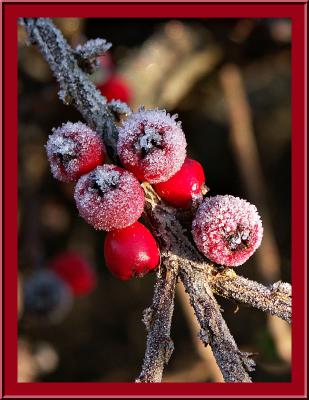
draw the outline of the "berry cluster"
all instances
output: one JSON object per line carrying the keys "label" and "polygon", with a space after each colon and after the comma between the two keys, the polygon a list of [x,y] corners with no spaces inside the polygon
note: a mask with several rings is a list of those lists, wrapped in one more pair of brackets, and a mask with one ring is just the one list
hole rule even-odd
{"label": "berry cluster", "polygon": [[140,108],[137,112],[129,113],[126,119],[120,124],[117,146],[117,152],[123,168],[110,164],[104,164],[106,156],[105,146],[100,136],[82,123],[68,123],[55,130],[48,140],[46,148],[54,177],[62,181],[76,181],[74,198],[81,217],[95,228],[107,232],[104,245],[104,252],[106,263],[111,272],[119,278],[125,280],[135,277],[140,277],[157,267],[160,261],[159,249],[150,231],[138,222],[144,208],[144,193],[139,183],[145,181],[152,184],[159,195],[170,205],[195,212],[192,227],[193,238],[198,248],[207,258],[215,263],[230,266],[238,266],[245,262],[260,245],[263,233],[262,223],[255,207],[246,201],[232,196],[203,197],[206,193],[205,176],[202,166],[195,160],[188,158],[186,152],[186,140],[180,122],[176,121],[176,115],[172,116],[163,110],[147,110]]}

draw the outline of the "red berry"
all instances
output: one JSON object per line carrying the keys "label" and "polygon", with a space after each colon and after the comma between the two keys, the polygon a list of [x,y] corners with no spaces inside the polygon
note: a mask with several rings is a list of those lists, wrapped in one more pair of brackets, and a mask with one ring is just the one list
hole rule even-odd
{"label": "red berry", "polygon": [[179,171],[168,180],[154,185],[154,188],[161,198],[174,207],[187,208],[191,208],[193,198],[202,198],[202,192],[205,181],[205,177],[203,169],[200,163],[187,157]]}
{"label": "red berry", "polygon": [[83,175],[77,182],[74,195],[77,207],[81,216],[90,224],[96,228],[108,231],[116,229],[122,229],[136,222],[143,212],[144,204],[144,193],[137,179],[129,172],[116,166],[106,164],[98,167],[86,175]]}
{"label": "red berry", "polygon": [[156,241],[148,229],[140,223],[138,222],[124,229],[112,231],[107,234],[104,244],[104,255],[107,267],[117,277],[123,280],[127,280],[133,277],[142,277],[150,271],[155,269],[159,265],[160,259],[160,253]]}
{"label": "red berry", "polygon": [[65,252],[60,254],[51,260],[49,264],[53,271],[65,281],[71,288],[75,295],[82,295],[87,294],[93,290],[96,284],[96,277],[95,272],[93,268],[86,259],[76,252]]}
{"label": "red berry", "polygon": [[108,101],[110,101],[114,99],[116,100],[120,100],[126,103],[130,103],[131,99],[131,92],[127,84],[122,77],[121,77],[117,75],[113,75],[104,83],[99,85],[98,88],[102,94],[102,95],[106,97]]}
{"label": "red berry", "polygon": [[255,251],[260,245],[263,234],[262,222],[255,206],[242,199],[228,195],[217,195],[219,196],[205,198],[203,202],[199,207],[192,225],[192,232],[194,240],[199,250],[210,260],[218,264],[228,266],[238,266],[244,263]]}
{"label": "red berry", "polygon": [[163,110],[145,110],[142,108],[137,112],[132,114],[124,121],[123,125],[119,130],[118,147],[117,145],[118,154],[123,165],[137,177],[141,181],[145,180],[151,183],[163,182],[167,180],[177,172],[181,168],[186,156],[186,140],[179,122],[175,122],[177,115],[171,116]]}
{"label": "red berry", "polygon": [[106,156],[106,150],[104,144],[98,135],[86,125],[80,122],[74,123],[68,122],[53,130],[53,132],[49,137],[46,147],[47,155],[50,163],[53,176],[60,181],[67,182],[76,181],[82,175],[90,171],[98,165],[103,164]]}

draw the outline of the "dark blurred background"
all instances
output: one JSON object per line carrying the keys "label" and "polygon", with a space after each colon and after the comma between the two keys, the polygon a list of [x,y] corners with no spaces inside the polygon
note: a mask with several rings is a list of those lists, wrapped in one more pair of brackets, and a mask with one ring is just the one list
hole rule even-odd
{"label": "dark blurred background", "polygon": [[[245,198],[256,204],[263,217],[265,234],[261,249],[244,265],[237,268],[237,273],[266,284],[280,279],[290,282],[290,231],[291,69],[291,25],[289,20],[279,19],[74,19],[66,18],[54,20],[73,47],[91,38],[102,37],[114,44],[108,54],[101,59],[99,69],[91,77],[106,97],[118,97],[128,102],[134,110],[141,104],[149,108],[159,107],[178,114],[187,138],[189,155],[203,163],[210,194],[230,194]],[[63,105],[57,97],[58,86],[42,56],[35,47],[26,45],[24,29],[19,27],[19,282],[20,286],[19,335],[19,381],[71,381],[75,382],[118,381],[132,381],[139,373],[145,349],[146,331],[141,321],[142,311],[151,303],[155,274],[127,282],[118,281],[105,268],[103,256],[104,233],[96,231],[79,217],[72,196],[74,185],[57,182],[50,173],[44,146],[52,129],[67,121],[78,121],[82,118],[74,108]],[[97,286],[90,294],[74,298],[73,307],[63,320],[57,323],[29,318],[24,312],[22,296],[24,283],[38,268],[45,267],[50,259],[68,249],[78,252],[89,260],[96,269]],[[291,335],[288,325],[259,311],[218,298],[231,331],[241,350],[257,352],[257,366],[253,381],[290,381]],[[177,293],[172,329],[175,350],[165,372],[164,381],[220,381],[222,377],[213,362],[211,353],[197,343],[194,317],[187,306],[187,299],[180,287]]]}

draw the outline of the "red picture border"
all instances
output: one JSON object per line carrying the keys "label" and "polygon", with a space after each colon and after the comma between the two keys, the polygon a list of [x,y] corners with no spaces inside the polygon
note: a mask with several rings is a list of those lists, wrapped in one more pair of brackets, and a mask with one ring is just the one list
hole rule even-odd
{"label": "red picture border", "polygon": [[[287,3],[283,1],[274,3],[208,4],[197,2],[188,4],[159,3],[88,3],[84,4],[75,2],[74,6],[68,3],[17,3],[7,2],[2,6],[3,60],[3,142],[3,161],[4,197],[3,220],[4,224],[3,247],[3,281],[4,303],[3,314],[4,318],[3,365],[3,396],[8,397],[58,396],[75,397],[159,397],[238,397],[255,397],[304,398],[307,389],[306,380],[306,318],[305,314],[306,296],[306,273],[305,268],[306,244],[306,167],[306,100],[306,3]],[[250,18],[291,18],[292,22],[292,241],[291,245],[292,255],[293,313],[292,334],[292,381],[283,383],[202,383],[174,383],[146,384],[124,383],[17,383],[17,223],[18,209],[17,186],[17,133],[18,129],[17,110],[17,17],[99,17],[113,18],[130,17],[221,18],[245,17]]]}

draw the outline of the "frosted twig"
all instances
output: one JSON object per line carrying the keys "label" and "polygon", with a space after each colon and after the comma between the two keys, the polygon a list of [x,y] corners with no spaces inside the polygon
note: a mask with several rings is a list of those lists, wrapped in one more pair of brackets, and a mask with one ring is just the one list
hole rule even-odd
{"label": "frosted twig", "polygon": [[226,382],[252,382],[247,372],[254,371],[255,362],[250,358],[251,354],[240,352],[223,318],[218,305],[203,272],[198,270],[186,263],[184,268],[180,268],[180,275],[186,290],[190,297],[190,301],[195,311],[196,316],[199,322],[201,329],[199,336],[205,346],[210,345],[218,365]]}
{"label": "frosted twig", "polygon": [[97,66],[97,57],[105,53],[111,48],[112,44],[106,41],[105,39],[98,38],[96,39],[92,39],[88,41],[82,45],[78,45],[74,51],[73,51],[76,58],[78,62],[78,64],[85,72],[90,73],[94,71]]}
{"label": "frosted twig", "polygon": [[291,285],[288,283],[278,282],[268,287],[261,284],[238,275],[231,269],[227,269],[213,276],[209,276],[209,282],[213,291],[217,294],[226,298],[235,300],[238,302],[246,304],[281,318],[291,324],[292,300]]}
{"label": "frosted twig", "polygon": [[[151,306],[144,310],[143,321],[145,323],[148,333],[145,356],[141,372],[136,382],[161,382],[164,366],[167,364],[174,349],[173,343],[170,337],[171,322],[174,308],[174,301],[175,287],[177,279],[177,266],[167,269],[164,264],[160,269],[159,276],[155,285],[154,295]],[[167,257],[166,263],[171,263]]]}

